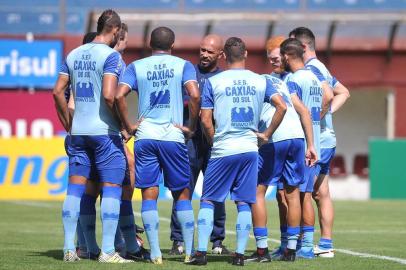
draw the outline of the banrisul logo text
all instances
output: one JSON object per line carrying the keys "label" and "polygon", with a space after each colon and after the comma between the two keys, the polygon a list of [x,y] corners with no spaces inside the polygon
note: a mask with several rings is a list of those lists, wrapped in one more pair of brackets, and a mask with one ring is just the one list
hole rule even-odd
{"label": "banrisul logo text", "polygon": [[45,40],[29,42],[21,40],[6,40],[0,40],[0,87],[23,87],[46,88],[52,88],[57,79],[62,57],[62,41],[45,41]]}

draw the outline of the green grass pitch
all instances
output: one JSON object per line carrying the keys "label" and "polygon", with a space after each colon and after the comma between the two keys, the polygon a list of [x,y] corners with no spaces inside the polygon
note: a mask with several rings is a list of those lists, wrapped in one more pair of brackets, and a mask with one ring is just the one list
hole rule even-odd
{"label": "green grass pitch", "polygon": [[[0,201],[0,269],[131,269],[194,269],[199,267],[183,265],[181,256],[168,256],[167,253],[171,246],[169,239],[170,232],[168,218],[170,217],[171,201],[159,201],[160,225],[160,242],[164,257],[164,264],[160,266],[144,263],[138,263],[123,265],[102,264],[92,261],[85,260],[75,263],[63,263],[62,258],[63,233],[61,218],[62,202],[32,202]],[[390,201],[346,202],[338,201],[334,203],[336,212],[334,243],[336,248],[358,252],[398,258],[406,260],[406,201]],[[274,262],[267,264],[250,263],[245,265],[245,269],[319,269],[323,270],[332,269],[365,269],[369,270],[378,269],[406,269],[406,265],[383,259],[360,257],[337,252],[334,259],[317,258],[313,260],[298,260],[294,263]],[[278,221],[275,202],[268,202],[270,238],[279,239]],[[209,263],[204,269],[236,269],[228,263],[229,257],[212,255],[208,257]],[[227,230],[234,231],[236,216],[236,209],[232,202],[227,202]],[[225,245],[231,249],[235,248],[235,235],[229,232],[226,236]],[[247,256],[255,249],[255,243],[252,237],[248,245]],[[140,212],[140,202],[134,202],[134,211]],[[99,244],[100,242],[100,219],[97,223]],[[276,248],[277,244],[269,241],[270,249]],[[194,201],[194,209],[197,216],[198,202]],[[142,224],[139,214],[136,218],[136,224]],[[319,237],[318,230],[315,234],[315,242]]]}

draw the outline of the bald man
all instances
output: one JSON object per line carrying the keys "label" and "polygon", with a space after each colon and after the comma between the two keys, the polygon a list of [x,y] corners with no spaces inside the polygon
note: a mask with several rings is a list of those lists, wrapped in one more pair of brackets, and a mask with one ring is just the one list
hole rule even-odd
{"label": "bald man", "polygon": [[[222,71],[218,66],[219,59],[221,59],[223,54],[223,41],[221,37],[215,34],[211,34],[204,37],[200,45],[199,63],[195,65],[200,92],[202,92],[206,80]],[[210,152],[210,147],[201,129],[199,124],[196,131],[192,139],[187,142],[191,170],[190,185],[193,191],[201,170],[204,175],[209,158]],[[211,241],[213,244],[212,253],[217,254],[229,254],[229,252],[222,242],[225,237],[225,220],[226,216],[224,203],[216,203],[214,213],[214,227],[211,236]],[[179,255],[183,253],[183,241],[180,226],[177,220],[175,211],[173,207],[171,219],[171,234],[170,238],[173,242],[172,250],[168,253],[172,255]],[[188,119],[188,111],[186,105],[184,113],[184,119]]]}

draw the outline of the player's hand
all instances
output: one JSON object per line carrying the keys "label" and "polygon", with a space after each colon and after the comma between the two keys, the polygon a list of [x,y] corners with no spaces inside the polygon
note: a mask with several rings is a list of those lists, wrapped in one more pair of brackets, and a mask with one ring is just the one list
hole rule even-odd
{"label": "player's hand", "polygon": [[256,132],[257,137],[258,141],[258,146],[261,147],[263,145],[267,144],[269,141],[269,137],[264,134],[265,133]]}
{"label": "player's hand", "polygon": [[137,131],[141,123],[144,119],[145,118],[140,118],[142,119],[138,119],[134,125],[131,125],[129,130],[126,131],[132,136],[135,135],[135,134]]}
{"label": "player's hand", "polygon": [[175,127],[179,128],[183,133],[185,137],[186,140],[191,139],[194,135],[194,131],[193,131],[188,127],[177,124],[175,124]]}
{"label": "player's hand", "polygon": [[313,146],[309,147],[308,148],[305,155],[305,162],[307,166],[311,167],[315,165],[318,160],[318,158],[315,150]]}
{"label": "player's hand", "polygon": [[122,129],[120,133],[121,133],[122,137],[124,143],[126,143],[130,140],[132,136],[124,129]]}

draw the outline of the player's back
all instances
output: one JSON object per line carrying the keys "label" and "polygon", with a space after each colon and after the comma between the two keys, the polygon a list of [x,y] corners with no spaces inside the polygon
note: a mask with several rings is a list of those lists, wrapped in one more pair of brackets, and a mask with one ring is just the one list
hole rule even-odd
{"label": "player's back", "polygon": [[[139,101],[139,117],[144,119],[138,129],[136,135],[137,139],[151,139],[169,141],[184,142],[184,136],[180,129],[174,126],[177,124],[182,126],[183,120],[183,84],[184,72],[187,61],[178,57],[167,54],[154,54],[152,56],[136,61],[129,65],[133,65],[137,82]],[[194,72],[194,67],[190,64]]]}
{"label": "player's back", "polygon": [[292,74],[289,78],[287,82],[288,87],[290,92],[295,92],[302,101],[309,111],[311,115],[313,128],[314,145],[318,156],[320,156],[320,116],[322,104],[322,96],[323,94],[320,81],[318,79],[309,69],[300,69]]}
{"label": "player's back", "polygon": [[[266,78],[249,70],[241,69],[231,69],[222,72],[206,80],[205,91],[211,92],[212,99],[214,106],[215,133],[211,157],[218,157],[232,155],[241,153],[258,151],[256,133],[259,121],[259,117],[263,106],[267,84]],[[202,104],[203,110],[206,104]],[[203,99],[207,98],[204,95]]]}
{"label": "player's back", "polygon": [[101,135],[112,134],[117,135],[119,132],[119,126],[106,104],[102,92],[104,74],[111,74],[118,76],[120,64],[117,64],[121,58],[119,54],[108,46],[100,43],[88,43],[77,48],[68,54],[66,61],[68,67],[72,90],[74,96],[75,106],[75,111],[71,131],[72,135]]}
{"label": "player's back", "polygon": [[[336,146],[336,138],[334,129],[333,125],[332,114],[331,109],[329,109],[326,114],[321,121],[320,126],[321,124],[321,148],[331,148]],[[327,81],[332,90],[334,88],[338,82],[336,78],[332,76],[327,68],[321,61],[316,58],[312,58],[306,62],[306,67],[310,68],[314,73],[320,73]]]}
{"label": "player's back", "polygon": [[[277,90],[284,100],[287,106],[287,110],[282,121],[277,129],[273,134],[269,141],[272,142],[276,142],[285,140],[290,139],[300,138],[304,138],[304,134],[299,117],[293,105],[290,95],[289,91],[285,83],[281,80],[273,76],[268,75],[264,75],[267,79],[271,81],[273,86]],[[273,116],[276,110],[274,106],[269,103],[264,103],[260,118],[259,131],[262,132],[270,125]]]}

